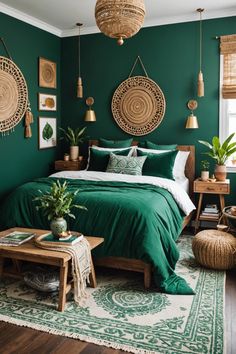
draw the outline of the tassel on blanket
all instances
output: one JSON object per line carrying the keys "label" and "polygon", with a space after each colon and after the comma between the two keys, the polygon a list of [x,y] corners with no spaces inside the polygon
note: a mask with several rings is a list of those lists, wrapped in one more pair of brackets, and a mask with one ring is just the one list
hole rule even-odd
{"label": "tassel on blanket", "polygon": [[32,132],[30,124],[34,123],[33,122],[33,115],[31,111],[30,104],[28,101],[28,105],[27,110],[25,116],[25,138],[31,138],[32,136]]}

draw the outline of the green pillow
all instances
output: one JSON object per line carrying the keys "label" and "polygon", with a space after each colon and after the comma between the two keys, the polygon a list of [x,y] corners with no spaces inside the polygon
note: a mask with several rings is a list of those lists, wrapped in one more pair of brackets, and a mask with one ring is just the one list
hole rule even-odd
{"label": "green pillow", "polygon": [[138,142],[138,147],[142,148],[146,148],[146,141],[140,141],[142,142]]}
{"label": "green pillow", "polygon": [[175,150],[177,148],[177,144],[163,145],[156,144],[149,141],[146,141],[146,148],[150,149],[163,150]]}
{"label": "green pillow", "polygon": [[[90,150],[89,159],[89,163],[88,170],[91,171],[100,171],[105,172],[108,164],[111,151],[109,151],[99,150],[91,147]],[[131,149],[124,149],[126,150],[121,150],[113,151],[114,154],[118,155],[122,155],[127,156],[129,153]]]}
{"label": "green pillow", "polygon": [[143,165],[147,157],[145,156],[138,157],[126,156],[118,156],[112,153],[111,152],[109,162],[107,167],[106,172],[123,174],[136,175],[142,175],[142,171]]}
{"label": "green pillow", "polygon": [[173,168],[176,156],[178,152],[177,150],[173,151],[165,152],[158,154],[154,154],[145,152],[138,150],[137,151],[138,156],[147,156],[147,158],[144,164],[143,169],[143,175],[159,177],[170,179],[174,180],[173,173]]}
{"label": "green pillow", "polygon": [[99,140],[99,146],[105,148],[126,148],[131,146],[132,142],[133,139],[117,140],[109,140],[101,138]]}

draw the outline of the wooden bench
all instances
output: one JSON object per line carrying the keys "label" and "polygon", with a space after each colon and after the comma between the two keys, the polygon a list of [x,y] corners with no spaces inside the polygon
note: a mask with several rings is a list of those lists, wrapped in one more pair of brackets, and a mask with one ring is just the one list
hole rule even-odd
{"label": "wooden bench", "polygon": [[[20,278],[22,278],[20,263],[19,261],[25,261],[56,266],[60,267],[60,279],[59,292],[58,311],[64,311],[66,300],[66,296],[71,289],[72,285],[70,281],[68,284],[68,272],[71,256],[66,253],[42,249],[35,246],[32,238],[31,240],[19,246],[6,246],[0,245],[0,278],[5,275]],[[24,228],[12,228],[7,230],[0,232],[0,237],[4,236],[9,233],[16,230],[21,231],[32,232],[38,235],[46,234],[47,230],[32,229]],[[85,236],[90,245],[91,250],[95,248],[105,240],[99,237],[93,237]],[[90,287],[97,287],[96,278],[92,258],[91,259]],[[12,259],[15,266],[13,271],[5,270],[4,267],[4,260],[8,258]]]}

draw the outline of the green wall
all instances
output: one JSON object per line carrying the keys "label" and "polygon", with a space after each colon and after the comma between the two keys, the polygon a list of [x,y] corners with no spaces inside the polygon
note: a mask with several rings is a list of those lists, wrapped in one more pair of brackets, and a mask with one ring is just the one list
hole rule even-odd
{"label": "green wall", "polygon": [[[56,148],[41,150],[38,149],[38,116],[57,117],[59,126],[60,122],[60,87],[61,83],[60,76],[60,55],[61,39],[53,35],[6,15],[0,13],[0,37],[3,37],[13,59],[22,72],[28,85],[29,97],[34,117],[34,122],[31,126],[33,135],[31,139],[24,138],[24,119],[16,126],[14,132],[6,136],[0,136],[0,199],[8,193],[14,188],[19,185],[34,178],[48,175],[51,169],[51,164],[55,159],[57,152]],[[44,57],[56,62],[58,66],[58,71],[57,90],[39,88],[38,83],[38,60],[39,56]],[[38,112],[37,107],[38,106],[37,97],[38,92],[44,92],[57,94],[58,98],[58,112]],[[0,43],[0,56],[7,56],[1,44]]]}
{"label": "green wall", "polygon": [[[146,28],[142,29],[137,35],[126,41],[122,47],[117,46],[116,41],[101,34],[81,36],[81,69],[84,86],[84,97],[93,96],[95,99],[94,110],[96,111],[97,119],[96,123],[88,123],[88,133],[91,138],[101,137],[119,139],[128,137],[128,135],[120,129],[113,119],[110,106],[113,93],[119,84],[128,77],[136,56],[140,55],[150,78],[157,82],[163,91],[165,96],[167,105],[165,117],[159,127],[152,133],[136,140],[150,139],[154,142],[163,143],[194,144],[196,148],[196,166],[198,175],[200,162],[203,158],[201,152],[205,149],[198,143],[198,139],[209,140],[213,135],[218,135],[219,115],[218,99],[219,95],[219,42],[215,39],[216,35],[230,34],[235,33],[236,23],[236,17],[203,21],[204,40],[203,45],[203,70],[205,82],[205,98],[197,98],[196,90],[199,67],[199,22],[193,22]],[[62,39],[62,121],[64,125],[80,126],[84,125],[83,118],[86,109],[85,100],[76,99],[76,85],[78,61],[77,40],[76,36]],[[188,99],[197,99],[199,105],[196,111],[200,127],[198,130],[186,130],[184,127],[186,119],[190,112],[186,106]],[[236,187],[235,174],[230,174],[232,193],[227,202],[236,204]],[[136,69],[134,75],[144,75],[139,64]],[[214,164],[211,160],[212,171]]]}

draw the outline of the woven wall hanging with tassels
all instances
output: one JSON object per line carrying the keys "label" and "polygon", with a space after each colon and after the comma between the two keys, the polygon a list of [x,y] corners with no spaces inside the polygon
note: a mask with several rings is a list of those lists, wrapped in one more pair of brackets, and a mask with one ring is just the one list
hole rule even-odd
{"label": "woven wall hanging with tassels", "polygon": [[[111,106],[113,116],[116,122],[123,131],[135,136],[141,136],[150,133],[158,127],[164,117],[166,105],[164,94],[160,88],[153,80],[149,78],[146,70],[140,57],[138,56],[135,61],[129,76],[128,78],[120,84],[114,93]],[[139,61],[146,76],[131,76],[138,61]]]}
{"label": "woven wall hanging with tassels", "polygon": [[3,45],[8,57],[0,56],[0,131],[2,134],[2,136],[8,135],[9,133],[14,131],[14,127],[18,124],[25,115],[25,137],[30,138],[32,135],[30,124],[33,122],[33,116],[32,114],[28,97],[28,90],[26,82],[24,77],[21,71],[13,61],[4,41],[1,37],[0,41]]}

